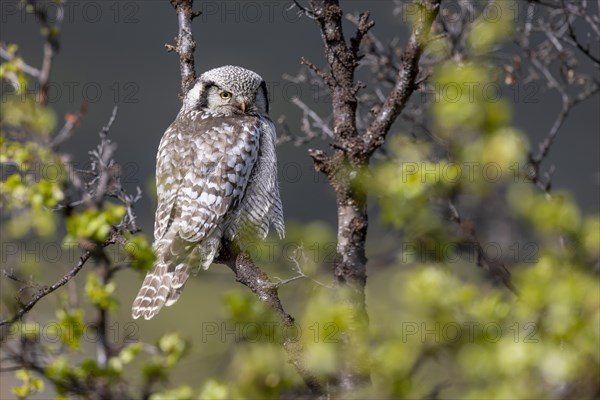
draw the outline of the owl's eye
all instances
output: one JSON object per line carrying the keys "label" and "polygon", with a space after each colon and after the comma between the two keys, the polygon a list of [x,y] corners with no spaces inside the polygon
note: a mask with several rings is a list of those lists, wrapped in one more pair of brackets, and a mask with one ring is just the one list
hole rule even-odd
{"label": "owl's eye", "polygon": [[221,99],[226,100],[227,100],[231,99],[232,95],[231,93],[226,91],[221,91],[220,94]]}

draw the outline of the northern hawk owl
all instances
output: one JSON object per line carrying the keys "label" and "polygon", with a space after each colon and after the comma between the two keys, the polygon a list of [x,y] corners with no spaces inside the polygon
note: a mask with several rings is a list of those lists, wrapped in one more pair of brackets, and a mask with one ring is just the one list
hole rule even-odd
{"label": "northern hawk owl", "polygon": [[147,274],[132,307],[132,318],[152,318],[164,305],[169,306],[176,302],[191,272],[202,267],[207,269],[219,251],[222,239],[241,241],[258,237],[264,240],[272,223],[281,238],[284,234],[284,223],[278,185],[275,146],[275,128],[268,115],[268,101],[266,84],[258,74],[244,68],[233,66],[225,66],[204,72],[185,96],[182,108],[174,121],[164,133],[158,149],[156,175],[158,204],[155,216],[153,249],[157,257],[152,270]]}

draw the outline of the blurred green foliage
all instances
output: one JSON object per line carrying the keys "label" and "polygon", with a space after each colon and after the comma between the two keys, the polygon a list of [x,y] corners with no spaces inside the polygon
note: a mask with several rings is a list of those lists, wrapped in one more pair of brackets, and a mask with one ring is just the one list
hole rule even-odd
{"label": "blurred green foliage", "polygon": [[102,210],[94,208],[87,209],[82,212],[76,212],[68,216],[66,220],[66,226],[68,234],[65,238],[65,243],[70,243],[75,242],[79,239],[91,239],[101,243],[106,240],[111,230],[111,226],[117,224],[121,219],[126,211],[124,206],[111,203],[105,203]]}
{"label": "blurred green foliage", "polygon": [[150,270],[155,260],[155,255],[152,249],[152,246],[147,237],[141,234],[135,235],[128,235],[128,241],[123,247],[131,259],[131,267],[137,271],[144,273]]}
{"label": "blurred green foliage", "polygon": [[471,51],[475,53],[486,53],[494,49],[494,47],[511,38],[514,33],[514,17],[517,9],[515,1],[507,1],[503,0],[497,1],[494,0],[487,3],[483,13],[470,25],[470,29],[468,33],[467,40]]}
{"label": "blurred green foliage", "polygon": [[53,152],[39,143],[31,142],[23,143],[11,140],[0,133],[0,163],[6,167],[9,174],[0,184],[0,205],[5,212],[12,212],[13,216],[2,228],[10,237],[20,238],[32,232],[43,237],[51,237],[56,229],[56,214],[52,211],[65,197],[63,190],[66,175],[61,161]]}
{"label": "blurred green foliage", "polygon": [[56,126],[56,115],[51,109],[38,104],[33,96],[29,95],[14,95],[6,97],[0,106],[0,112],[2,116],[0,122],[9,126],[19,128],[23,128],[37,133],[43,137],[47,136],[53,131]]}
{"label": "blurred green foliage", "polygon": [[118,304],[113,295],[116,288],[116,282],[111,282],[104,284],[101,282],[96,274],[91,273],[87,275],[87,279],[85,287],[85,294],[88,300],[93,304],[104,310],[114,310],[117,308]]}
{"label": "blurred green foliage", "polygon": [[24,369],[17,370],[15,374],[17,379],[20,379],[24,383],[20,386],[12,388],[12,392],[20,399],[25,399],[29,397],[29,396],[38,392],[43,392],[44,388],[44,383],[41,379],[34,377],[30,370]]}

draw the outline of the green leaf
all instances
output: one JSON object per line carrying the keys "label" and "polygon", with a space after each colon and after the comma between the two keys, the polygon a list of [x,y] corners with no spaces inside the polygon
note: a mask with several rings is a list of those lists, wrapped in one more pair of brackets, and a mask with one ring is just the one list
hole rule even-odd
{"label": "green leaf", "polygon": [[73,310],[68,312],[60,308],[57,312],[57,316],[61,325],[60,334],[60,340],[68,346],[72,350],[78,350],[80,347],[80,341],[84,331],[83,311],[79,309]]}
{"label": "green leaf", "polygon": [[90,239],[100,242],[105,241],[112,228],[112,225],[119,223],[126,211],[124,206],[111,203],[105,203],[103,210],[93,209],[89,209],[82,212],[74,213],[67,217],[66,224],[68,235],[65,239],[65,243],[75,241],[79,238]]}
{"label": "green leaf", "polygon": [[44,389],[44,384],[42,380],[38,378],[34,378],[30,370],[24,369],[20,369],[15,372],[16,378],[24,382],[21,386],[11,388],[12,393],[13,393],[20,399],[24,399],[33,394],[42,392]]}
{"label": "green leaf", "polygon": [[95,273],[88,273],[85,288],[85,294],[88,299],[91,302],[102,309],[109,310],[116,310],[118,304],[117,300],[113,297],[116,286],[114,282],[111,282],[105,285],[102,284]]}
{"label": "green leaf", "polygon": [[156,258],[150,242],[143,234],[128,235],[128,241],[124,246],[125,251],[128,253],[131,259],[131,264],[132,268],[140,272],[145,273],[151,269]]}

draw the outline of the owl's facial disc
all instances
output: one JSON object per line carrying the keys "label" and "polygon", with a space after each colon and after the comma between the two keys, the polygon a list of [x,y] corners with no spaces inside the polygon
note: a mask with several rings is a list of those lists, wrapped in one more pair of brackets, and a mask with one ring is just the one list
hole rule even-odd
{"label": "owl's facial disc", "polygon": [[254,114],[267,114],[269,110],[269,104],[267,96],[266,84],[258,74],[244,68],[233,66],[224,66],[207,71],[202,74],[191,90],[186,94],[182,110],[187,111],[203,109],[230,115],[235,113]]}
{"label": "owl's facial disc", "polygon": [[234,95],[230,92],[224,90],[220,92],[220,96],[224,106],[232,109],[237,112],[242,111],[240,112],[245,113],[252,110],[253,99],[248,98],[247,96],[239,95]]}

